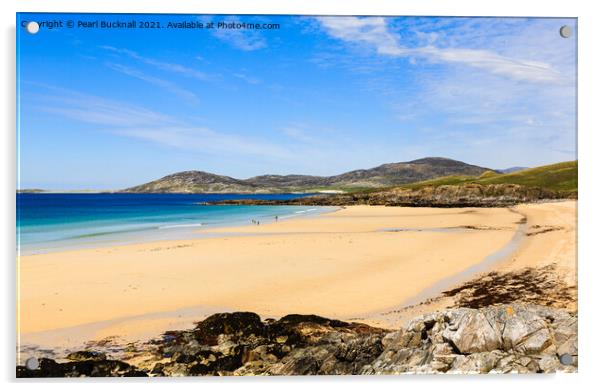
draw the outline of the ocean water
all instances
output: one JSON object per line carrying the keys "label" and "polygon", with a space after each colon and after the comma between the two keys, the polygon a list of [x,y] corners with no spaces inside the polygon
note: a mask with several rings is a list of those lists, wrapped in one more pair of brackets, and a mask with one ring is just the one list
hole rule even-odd
{"label": "ocean water", "polygon": [[203,202],[245,198],[264,199],[290,199],[311,194],[124,194],[33,194],[17,193],[17,246],[21,255],[103,245],[121,244],[168,239],[182,239],[207,236],[201,230],[209,228],[250,224],[252,219],[264,223],[274,222],[277,215],[279,220],[321,213],[333,208],[298,206],[260,206],[236,205],[216,206],[198,205]]}

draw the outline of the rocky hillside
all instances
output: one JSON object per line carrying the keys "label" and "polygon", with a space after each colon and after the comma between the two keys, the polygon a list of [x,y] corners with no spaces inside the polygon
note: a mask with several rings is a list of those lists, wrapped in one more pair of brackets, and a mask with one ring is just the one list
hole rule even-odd
{"label": "rocky hillside", "polygon": [[144,193],[255,193],[305,191],[333,189],[373,188],[405,184],[449,175],[478,176],[489,169],[446,158],[426,158],[407,162],[385,164],[369,169],[352,171],[338,175],[325,177],[304,175],[265,175],[244,179],[239,179],[198,171],[189,171],[173,174],[151,182],[123,190],[123,192]]}
{"label": "rocky hillside", "polygon": [[331,206],[370,205],[429,207],[502,207],[541,200],[560,199],[568,198],[565,193],[534,187],[511,184],[497,184],[485,185],[473,183],[457,185],[430,185],[417,188],[401,187],[368,192],[360,192],[345,194],[311,196],[288,200],[229,200],[218,202],[223,205],[308,205]]}
{"label": "rocky hillside", "polygon": [[191,330],[166,332],[161,339],[152,341],[135,356],[136,366],[126,362],[107,358],[106,354],[90,351],[70,353],[63,362],[42,358],[37,369],[28,369],[22,366],[17,367],[17,377],[142,376],[264,375],[366,375],[418,373],[547,373],[559,371],[572,372],[577,371],[577,317],[562,310],[530,304],[512,303],[478,308],[457,308],[430,313],[410,321],[406,327],[398,330],[386,330],[365,325],[328,319],[313,315],[288,315],[278,320],[268,319],[262,321],[257,314],[245,312],[215,314],[200,322]]}
{"label": "rocky hillside", "polygon": [[461,175],[446,176],[397,186],[332,195],[321,195],[282,201],[238,200],[223,201],[222,204],[321,205],[341,206],[352,205],[420,206],[443,207],[500,207],[541,200],[564,199],[577,199],[578,166],[577,161],[569,161],[502,174],[489,170],[482,172],[479,176]]}

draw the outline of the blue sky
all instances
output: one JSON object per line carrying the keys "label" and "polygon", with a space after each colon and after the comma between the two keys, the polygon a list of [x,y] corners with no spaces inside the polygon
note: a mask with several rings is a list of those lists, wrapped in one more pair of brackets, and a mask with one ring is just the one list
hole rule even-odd
{"label": "blue sky", "polygon": [[576,38],[562,39],[557,31],[564,24],[576,28],[575,19],[365,17],[224,16],[21,14],[21,20],[117,20],[160,21],[164,26],[170,21],[232,21],[281,24],[279,30],[133,29],[43,29],[33,36],[18,27],[19,138],[20,188],[73,189],[118,189],[142,183],[179,171],[200,170],[241,178],[268,173],[326,175],[429,156],[443,156],[492,168],[541,165],[576,158],[575,98]]}

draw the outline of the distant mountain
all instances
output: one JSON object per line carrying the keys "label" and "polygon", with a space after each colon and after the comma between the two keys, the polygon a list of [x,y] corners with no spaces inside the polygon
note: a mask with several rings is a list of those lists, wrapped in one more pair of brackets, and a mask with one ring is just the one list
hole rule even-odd
{"label": "distant mountain", "polygon": [[201,171],[185,171],[163,177],[163,178],[124,190],[124,192],[143,193],[224,193],[228,192],[239,193],[256,192],[257,188],[254,185],[241,180],[226,176],[218,175]]}
{"label": "distant mountain", "polygon": [[398,185],[427,180],[444,176],[456,175],[477,176],[487,171],[493,171],[487,168],[481,167],[450,159],[437,157],[430,157],[406,162],[384,164],[370,169],[356,170],[333,176],[285,175],[265,175],[244,179],[240,179],[198,171],[188,171],[176,173],[141,185],[122,190],[122,192],[139,193],[258,193],[281,192],[312,191],[340,189],[348,189],[373,188]]}
{"label": "distant mountain", "polygon": [[46,191],[42,189],[32,188],[28,188],[24,189],[17,189],[16,193],[42,193],[46,192]]}
{"label": "distant mountain", "polygon": [[513,167],[502,169],[498,169],[497,171],[504,174],[512,173],[518,171],[524,170],[529,168],[530,167],[526,167],[516,166],[517,167]]}

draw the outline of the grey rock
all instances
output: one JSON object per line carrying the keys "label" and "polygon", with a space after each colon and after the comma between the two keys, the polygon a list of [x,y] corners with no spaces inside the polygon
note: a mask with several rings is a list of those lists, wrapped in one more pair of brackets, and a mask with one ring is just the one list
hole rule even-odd
{"label": "grey rock", "polygon": [[459,353],[466,354],[492,351],[501,347],[502,343],[502,339],[498,329],[493,327],[482,312],[475,310],[470,311],[465,311],[460,317],[454,317],[455,323],[446,328],[443,332],[443,336],[444,340],[448,341],[457,349]]}
{"label": "grey rock", "polygon": [[563,354],[570,354],[576,361],[577,351],[577,337],[578,327],[576,318],[568,318],[559,322],[559,323],[554,329],[554,338],[557,349],[557,353],[559,356]]}
{"label": "grey rock", "polygon": [[552,344],[552,336],[545,319],[539,316],[536,312],[524,311],[522,310],[511,315],[507,315],[502,336],[504,344],[504,349],[508,351],[514,351],[527,354],[542,352],[546,348]]}
{"label": "grey rock", "polygon": [[[424,373],[526,373],[561,371],[570,372],[576,371],[577,359],[577,318],[561,310],[534,305],[513,303],[509,305],[497,305],[476,310],[463,308],[447,310],[419,317],[409,322],[407,328],[388,334],[383,338],[384,352],[374,362],[363,369],[363,374]],[[566,351],[574,355],[573,365],[565,366],[559,364],[556,352]]]}
{"label": "grey rock", "polygon": [[[17,366],[17,377],[124,376],[291,375],[339,375],[362,374],[368,375],[414,373],[545,373],[577,371],[578,360],[577,339],[577,317],[562,310],[518,303],[473,309],[457,308],[432,313],[414,319],[404,328],[393,331],[311,315],[288,315],[280,319],[263,322],[255,313],[214,314],[192,330],[166,332],[161,339],[150,341],[145,356],[145,368],[137,368],[125,362],[107,359],[104,355],[91,351],[74,352],[67,357],[73,361],[61,363],[46,359],[40,359],[40,368],[32,371],[23,366]],[[558,358],[563,354],[569,355],[571,362],[563,364]]]}
{"label": "grey rock", "polygon": [[499,360],[495,368],[490,372],[495,373],[536,373],[540,371],[539,366],[535,358],[531,357],[512,354],[507,354]]}
{"label": "grey rock", "polygon": [[554,373],[558,370],[560,369],[561,365],[560,361],[556,355],[545,355],[541,359],[540,358],[538,363],[540,370],[544,372],[545,373]]}
{"label": "grey rock", "polygon": [[500,360],[504,357],[504,353],[497,350],[489,352],[480,352],[468,355],[458,355],[452,363],[449,373],[473,374],[484,373],[488,373],[495,368]]}

